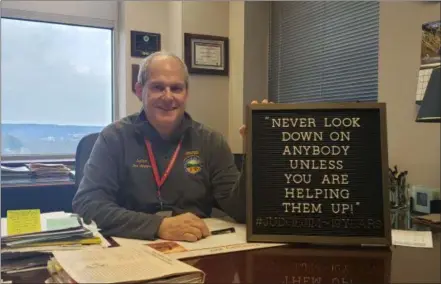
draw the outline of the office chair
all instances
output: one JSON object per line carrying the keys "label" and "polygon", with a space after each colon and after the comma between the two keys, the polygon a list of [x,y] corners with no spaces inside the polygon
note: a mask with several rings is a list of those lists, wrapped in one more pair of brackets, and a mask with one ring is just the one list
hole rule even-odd
{"label": "office chair", "polygon": [[78,190],[78,188],[80,183],[83,176],[84,167],[89,158],[94,145],[98,137],[99,133],[93,133],[85,136],[81,139],[78,145],[76,150],[75,167],[75,185]]}
{"label": "office chair", "polygon": [[239,171],[242,171],[242,168],[244,160],[245,154],[234,154],[234,158],[235,164]]}

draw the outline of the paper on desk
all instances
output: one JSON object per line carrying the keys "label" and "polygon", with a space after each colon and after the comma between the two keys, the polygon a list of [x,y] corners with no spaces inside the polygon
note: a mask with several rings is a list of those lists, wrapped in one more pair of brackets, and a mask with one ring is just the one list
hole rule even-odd
{"label": "paper on desk", "polygon": [[[57,211],[55,212],[49,212],[40,214],[41,231],[48,231],[58,229],[67,229],[72,227],[79,226],[76,215],[62,211]],[[82,224],[93,233],[93,234],[101,239],[101,245],[90,245],[86,246],[78,245],[54,246],[53,245],[36,247],[27,247],[21,248],[7,249],[8,251],[13,252],[28,252],[35,251],[50,252],[56,250],[72,250],[85,249],[106,248],[112,245],[100,234],[98,229],[94,223],[89,225],[85,224]],[[1,237],[8,236],[7,228],[8,224],[7,218],[1,218]]]}
{"label": "paper on desk", "polygon": [[138,240],[122,238],[112,238],[121,246],[132,246],[147,245],[162,252],[176,259],[184,259],[194,257],[240,251],[281,246],[286,244],[272,243],[248,243],[246,239],[246,228],[244,224],[239,224],[226,221],[221,219],[211,218],[206,218],[204,221],[210,231],[223,229],[231,227],[235,228],[236,233],[231,233],[209,236],[196,242],[187,242],[158,240],[152,241]]}
{"label": "paper on desk", "polygon": [[7,234],[12,235],[32,233],[40,232],[42,229],[41,224],[40,209],[31,209],[27,210],[7,210]]}
{"label": "paper on desk", "polygon": [[51,231],[52,230],[61,230],[73,228],[80,226],[81,226],[76,216],[65,216],[67,217],[57,218],[47,218],[46,221],[47,230]]}
{"label": "paper on desk", "polygon": [[[48,227],[48,219],[54,219],[69,218],[72,214],[61,211],[57,211],[55,212],[51,212],[39,214],[40,221],[41,227],[40,231],[46,231],[51,229],[49,228]],[[1,228],[2,228],[1,232],[1,236],[4,237],[9,235],[6,229],[4,229],[8,227],[8,223],[7,218],[1,218]],[[51,222],[50,220],[49,223]]]}
{"label": "paper on desk", "polygon": [[439,214],[430,214],[426,215],[415,217],[417,219],[424,220],[422,221],[427,221],[433,223],[440,223],[441,221],[441,215]]}
{"label": "paper on desk", "polygon": [[[148,247],[144,246],[139,248],[129,247],[119,247],[106,250],[94,251],[57,251],[53,253],[55,258],[62,268],[78,283],[123,283],[146,282],[153,279],[160,280],[164,277],[190,273],[204,274],[203,272],[182,262],[174,260]],[[167,282],[174,283],[173,278]]]}
{"label": "paper on desk", "polygon": [[8,167],[1,165],[1,171],[2,173],[6,172],[15,173],[25,173],[30,172],[30,170],[29,168],[25,166],[17,167]]}
{"label": "paper on desk", "polygon": [[392,244],[399,246],[415,247],[422,248],[433,248],[433,244],[432,233],[431,231],[421,231],[401,230],[392,230]]}

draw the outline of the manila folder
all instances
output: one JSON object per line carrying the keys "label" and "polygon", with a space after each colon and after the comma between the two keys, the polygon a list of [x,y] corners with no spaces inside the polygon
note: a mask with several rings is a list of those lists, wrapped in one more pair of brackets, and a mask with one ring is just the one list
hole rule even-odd
{"label": "manila folder", "polygon": [[204,283],[205,279],[204,272],[183,262],[173,259],[158,251],[147,246],[140,247],[117,247],[98,250],[53,251],[54,257],[63,270],[77,283],[147,283],[151,282],[158,283]]}

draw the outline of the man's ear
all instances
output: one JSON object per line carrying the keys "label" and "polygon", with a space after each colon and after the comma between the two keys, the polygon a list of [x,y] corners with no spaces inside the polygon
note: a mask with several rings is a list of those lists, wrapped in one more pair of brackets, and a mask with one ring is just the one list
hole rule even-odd
{"label": "man's ear", "polygon": [[142,97],[143,87],[140,83],[137,82],[135,85],[135,94],[138,98],[141,102],[142,101]]}

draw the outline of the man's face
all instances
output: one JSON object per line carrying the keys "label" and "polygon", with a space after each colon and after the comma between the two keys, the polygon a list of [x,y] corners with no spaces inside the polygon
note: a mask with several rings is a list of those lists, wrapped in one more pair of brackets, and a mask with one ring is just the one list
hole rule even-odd
{"label": "man's face", "polygon": [[[180,62],[176,58],[161,56],[157,56],[151,63],[148,76],[148,80],[143,88],[137,88],[137,96],[141,95],[144,108],[146,110],[147,118],[156,128],[162,128],[163,131],[168,131],[174,128],[180,121],[185,112],[185,108],[188,95],[185,80],[184,71]],[[138,89],[142,92],[141,94],[138,94]]]}

